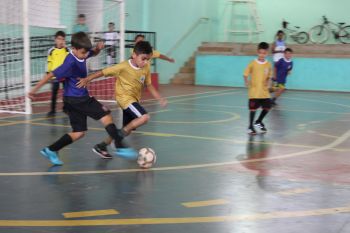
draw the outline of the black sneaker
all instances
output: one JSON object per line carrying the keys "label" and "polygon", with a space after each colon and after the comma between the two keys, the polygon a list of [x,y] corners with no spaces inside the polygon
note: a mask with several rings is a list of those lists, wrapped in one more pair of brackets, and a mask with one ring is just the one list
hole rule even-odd
{"label": "black sneaker", "polygon": [[254,126],[258,127],[264,134],[265,132],[266,134],[267,130],[265,126],[262,122],[255,122]]}
{"label": "black sneaker", "polygon": [[106,146],[103,146],[99,144],[98,144],[94,146],[92,150],[102,158],[105,159],[111,159],[113,158],[112,155],[109,154]]}
{"label": "black sneaker", "polygon": [[256,135],[257,134],[256,131],[253,126],[251,127],[249,127],[248,130],[248,134],[252,135]]}

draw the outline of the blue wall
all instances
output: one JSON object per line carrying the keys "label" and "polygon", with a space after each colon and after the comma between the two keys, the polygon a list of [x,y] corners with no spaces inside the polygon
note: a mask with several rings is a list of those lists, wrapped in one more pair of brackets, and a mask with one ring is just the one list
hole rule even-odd
{"label": "blue wall", "polygon": [[[350,91],[350,85],[349,79],[350,69],[350,59],[337,59],[315,58],[293,58],[294,64],[294,68],[291,75],[287,79],[287,89],[308,90],[341,91]],[[196,57],[196,85],[224,86],[237,87],[244,87],[243,76],[243,71],[251,60],[256,58],[253,56],[233,56],[211,55],[205,55]]]}

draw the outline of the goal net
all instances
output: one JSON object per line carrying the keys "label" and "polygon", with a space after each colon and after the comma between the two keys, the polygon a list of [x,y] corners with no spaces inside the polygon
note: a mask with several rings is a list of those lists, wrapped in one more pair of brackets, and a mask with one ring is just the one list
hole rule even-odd
{"label": "goal net", "polygon": [[[54,36],[56,32],[61,30],[66,33],[66,44],[69,49],[71,36],[76,30],[86,30],[93,44],[104,40],[106,48],[97,56],[88,60],[88,71],[93,72],[102,68],[119,62],[125,55],[124,0],[105,0],[101,1],[91,0],[2,0],[2,7],[0,7],[0,47],[1,51],[0,58],[0,112],[21,113],[32,113],[31,106],[49,105],[51,97],[51,84],[45,85],[32,103],[26,96],[27,91],[42,78],[47,70],[47,58],[49,49],[54,46]],[[106,78],[93,82],[89,87],[90,94],[103,101],[114,101],[114,77]],[[81,24],[77,26],[79,17],[82,13],[85,17],[85,26]],[[58,94],[58,102],[61,102],[62,90]]]}

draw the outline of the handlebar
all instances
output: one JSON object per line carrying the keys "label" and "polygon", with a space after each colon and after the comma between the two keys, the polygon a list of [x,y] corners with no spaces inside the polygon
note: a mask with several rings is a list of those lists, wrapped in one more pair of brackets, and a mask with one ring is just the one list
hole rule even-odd
{"label": "handlebar", "polygon": [[288,22],[284,20],[282,22],[282,26],[285,30],[286,29],[289,23],[290,22]]}
{"label": "handlebar", "polygon": [[328,24],[329,22],[326,16],[324,16],[322,17],[325,24]]}

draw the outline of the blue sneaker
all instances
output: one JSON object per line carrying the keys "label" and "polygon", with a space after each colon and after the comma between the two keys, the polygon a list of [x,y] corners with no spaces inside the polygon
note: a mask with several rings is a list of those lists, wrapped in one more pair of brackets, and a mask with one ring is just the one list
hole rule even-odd
{"label": "blue sneaker", "polygon": [[115,153],[118,156],[125,159],[132,160],[136,160],[138,156],[138,152],[135,150],[131,148],[118,148]]}
{"label": "blue sneaker", "polygon": [[57,165],[63,165],[63,163],[59,158],[57,152],[52,151],[47,147],[43,149],[39,152],[46,158],[49,159],[52,164]]}

